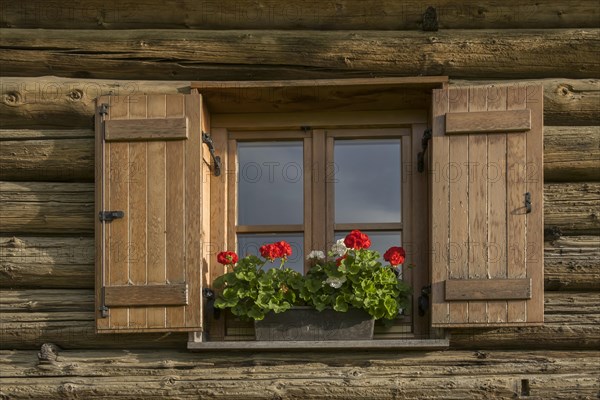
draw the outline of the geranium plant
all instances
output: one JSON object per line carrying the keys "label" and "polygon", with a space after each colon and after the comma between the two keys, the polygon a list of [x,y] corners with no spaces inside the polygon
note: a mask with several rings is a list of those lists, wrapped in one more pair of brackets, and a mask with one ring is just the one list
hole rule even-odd
{"label": "geranium plant", "polygon": [[[251,254],[239,260],[234,252],[223,252],[218,254],[218,262],[228,266],[233,270],[215,279],[214,287],[223,290],[214,305],[219,308],[230,308],[233,314],[245,318],[260,320],[270,311],[277,313],[284,312],[293,306],[304,305],[311,306],[320,311],[329,308],[345,313],[350,308],[357,308],[365,311],[375,319],[394,320],[407,305],[410,292],[408,285],[398,278],[399,274],[398,268],[404,263],[405,253],[402,247],[390,247],[383,256],[390,265],[382,265],[378,260],[380,256],[378,252],[368,249],[371,245],[369,236],[355,229],[343,239],[335,243],[327,255],[320,251],[312,251],[308,257],[313,266],[305,276],[285,266],[286,259],[291,255],[291,247],[285,242],[274,243],[260,247],[262,259]],[[279,268],[263,270],[264,264],[281,259]]]}

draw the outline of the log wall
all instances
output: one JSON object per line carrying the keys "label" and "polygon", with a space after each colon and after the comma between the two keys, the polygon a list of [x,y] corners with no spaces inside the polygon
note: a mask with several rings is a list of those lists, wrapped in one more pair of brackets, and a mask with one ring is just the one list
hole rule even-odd
{"label": "log wall", "polygon": [[[442,398],[596,398],[600,392],[597,371],[600,343],[600,174],[600,11],[595,0],[542,2],[470,0],[459,3],[443,0],[429,2],[340,0],[335,2],[227,0],[219,1],[69,1],[18,0],[1,6],[0,154],[0,398],[88,398],[118,395],[122,398],[340,398]],[[450,85],[503,84],[544,85],[545,265],[545,326],[532,328],[453,331],[450,352],[370,353],[193,354],[185,351],[186,335],[95,335],[93,319],[93,99],[104,94],[187,93],[190,80],[299,79],[415,75],[450,75]],[[439,32],[424,32],[423,15],[428,4],[437,8]]]}

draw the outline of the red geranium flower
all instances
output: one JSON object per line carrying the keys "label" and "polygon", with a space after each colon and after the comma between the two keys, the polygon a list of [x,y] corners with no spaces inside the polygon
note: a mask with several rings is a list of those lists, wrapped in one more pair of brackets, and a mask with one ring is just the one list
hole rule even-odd
{"label": "red geranium flower", "polygon": [[366,249],[371,246],[371,242],[368,236],[359,230],[353,230],[348,234],[344,240],[345,247],[351,248],[356,250],[361,249]]}
{"label": "red geranium flower", "polygon": [[389,262],[392,266],[396,266],[404,263],[405,259],[405,250],[401,247],[400,247],[395,246],[390,248],[385,252],[384,256],[384,260]]}
{"label": "red geranium flower", "polygon": [[217,261],[222,264],[225,265],[232,265],[238,262],[238,257],[236,253],[231,251],[224,251],[226,252],[222,252],[218,253],[217,257]]}
{"label": "red geranium flower", "polygon": [[292,249],[289,243],[288,243],[284,241],[279,241],[281,242],[274,243],[274,244],[278,249],[280,253],[279,257],[287,257],[292,255]]}

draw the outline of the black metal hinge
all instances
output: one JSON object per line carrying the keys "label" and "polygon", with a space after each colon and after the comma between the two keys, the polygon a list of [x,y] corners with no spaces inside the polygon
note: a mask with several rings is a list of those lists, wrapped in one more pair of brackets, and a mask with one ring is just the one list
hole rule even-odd
{"label": "black metal hinge", "polygon": [[212,139],[208,133],[202,132],[202,139],[203,143],[207,144],[210,153],[214,163],[213,170],[215,176],[220,176],[221,172],[221,159],[220,157],[215,155],[214,143],[213,143]]}
{"label": "black metal hinge", "polygon": [[125,214],[124,213],[123,211],[102,211],[100,212],[99,213],[99,220],[102,222],[110,222],[114,220],[115,219],[123,218]]}
{"label": "black metal hinge", "polygon": [[109,113],[108,112],[109,105],[105,103],[102,103],[100,106],[99,114],[102,116],[104,116]]}
{"label": "black metal hinge", "polygon": [[429,140],[432,138],[432,133],[431,129],[426,129],[423,135],[421,145],[422,143],[422,151],[418,153],[417,158],[417,169],[420,173],[424,172],[425,168],[425,160],[424,162],[425,153],[427,149]]}
{"label": "black metal hinge", "polygon": [[424,286],[421,291],[421,294],[418,299],[418,315],[422,317],[425,316],[429,308],[430,300],[429,302],[429,297],[431,293],[431,285],[427,285],[429,286]]}

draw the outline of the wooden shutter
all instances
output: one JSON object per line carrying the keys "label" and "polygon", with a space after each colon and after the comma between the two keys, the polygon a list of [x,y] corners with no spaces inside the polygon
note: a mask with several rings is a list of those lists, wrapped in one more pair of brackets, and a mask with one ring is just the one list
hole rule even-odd
{"label": "wooden shutter", "polygon": [[[202,100],[200,94],[179,95],[102,96],[97,100],[96,125],[96,316],[97,332],[134,332],[199,331],[202,325],[201,289],[204,261],[202,247],[203,230],[206,226],[203,220],[209,196],[205,190],[206,166],[203,160],[202,129]],[[111,221],[101,221],[100,212],[123,212]]]}
{"label": "wooden shutter", "polygon": [[[431,202],[432,327],[512,326],[527,326],[543,324],[543,126],[543,90],[541,86],[514,85],[498,87],[473,86],[434,90],[433,99],[433,127],[429,171]],[[527,211],[526,198],[530,199],[531,211]]]}

